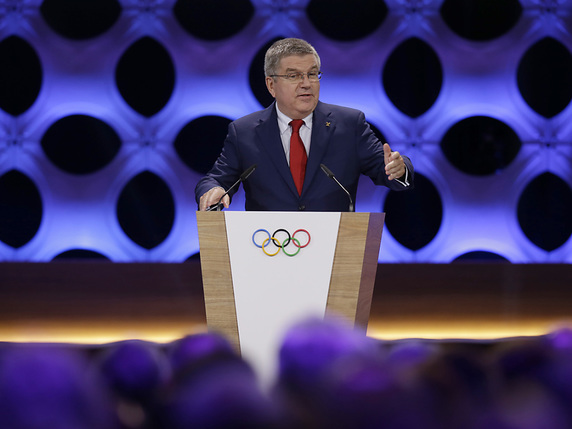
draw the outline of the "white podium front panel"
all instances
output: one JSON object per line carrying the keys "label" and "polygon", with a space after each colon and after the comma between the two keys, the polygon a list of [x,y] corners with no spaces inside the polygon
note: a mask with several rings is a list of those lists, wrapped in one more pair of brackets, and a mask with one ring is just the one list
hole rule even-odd
{"label": "white podium front panel", "polygon": [[[278,358],[277,352],[286,330],[296,322],[312,316],[324,317],[340,221],[340,213],[310,212],[306,213],[272,212],[225,212],[225,218],[241,352],[242,356],[253,365],[264,381],[274,378]],[[282,244],[286,243],[285,251],[295,256],[289,256],[270,239],[273,235]],[[291,240],[288,244],[288,233],[298,241]]]}

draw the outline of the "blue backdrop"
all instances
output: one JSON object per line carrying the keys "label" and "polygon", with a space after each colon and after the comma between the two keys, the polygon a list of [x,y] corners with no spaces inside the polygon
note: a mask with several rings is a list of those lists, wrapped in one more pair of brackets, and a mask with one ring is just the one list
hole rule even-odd
{"label": "blue backdrop", "polygon": [[[139,261],[182,262],[199,252],[195,215],[194,186],[217,158],[229,121],[264,107],[271,101],[263,84],[262,57],[271,42],[282,37],[302,37],[314,45],[322,58],[321,100],[361,109],[381,139],[412,159],[418,176],[415,192],[394,194],[361,180],[356,211],[385,211],[387,215],[380,256],[381,262],[440,262],[489,259],[516,262],[572,262],[572,0],[351,0],[214,0],[210,1],[140,0],[4,0],[0,5],[0,261],[49,261],[62,258],[103,258],[118,262]],[[230,210],[244,210],[241,192],[234,199]]]}

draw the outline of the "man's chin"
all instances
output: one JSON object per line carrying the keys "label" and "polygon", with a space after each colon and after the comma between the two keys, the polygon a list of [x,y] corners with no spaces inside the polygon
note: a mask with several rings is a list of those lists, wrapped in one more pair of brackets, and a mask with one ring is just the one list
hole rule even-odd
{"label": "man's chin", "polygon": [[317,104],[316,100],[314,98],[310,98],[306,100],[299,100],[300,102],[298,107],[300,112],[306,112],[306,116],[313,112]]}

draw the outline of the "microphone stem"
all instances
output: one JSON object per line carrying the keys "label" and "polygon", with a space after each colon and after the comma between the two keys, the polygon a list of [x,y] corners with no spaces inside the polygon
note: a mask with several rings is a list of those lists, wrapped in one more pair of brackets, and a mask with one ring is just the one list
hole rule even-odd
{"label": "microphone stem", "polygon": [[221,211],[223,206],[222,199],[232,190],[242,182],[244,181],[253,173],[257,166],[258,165],[254,164],[244,171],[236,182],[221,196],[217,204],[209,207],[206,211],[211,211],[215,210],[217,211]]}
{"label": "microphone stem", "polygon": [[337,183],[339,187],[345,191],[348,196],[349,200],[349,212],[355,212],[355,210],[353,200],[350,194],[344,186],[340,183],[336,177],[332,175],[332,179]]}

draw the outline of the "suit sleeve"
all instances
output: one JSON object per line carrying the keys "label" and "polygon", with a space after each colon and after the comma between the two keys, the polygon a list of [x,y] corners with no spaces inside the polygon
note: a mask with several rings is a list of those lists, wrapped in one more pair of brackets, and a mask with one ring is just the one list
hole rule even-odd
{"label": "suit sleeve", "polygon": [[[202,195],[214,187],[221,187],[226,190],[239,178],[242,171],[240,163],[237,141],[237,135],[234,123],[230,123],[228,129],[228,133],[224,143],[222,151],[209,172],[197,184],[195,190],[195,197],[197,204]],[[231,197],[236,190],[230,194]]]}
{"label": "suit sleeve", "polygon": [[373,182],[377,185],[383,185],[397,191],[403,190],[412,189],[414,184],[414,171],[413,166],[409,158],[401,153],[407,170],[408,186],[403,182],[395,180],[389,180],[385,171],[385,165],[383,147],[383,143],[378,139],[365,119],[363,112],[359,112],[357,120],[356,136],[357,142],[357,150],[360,163],[361,173],[370,177]]}

